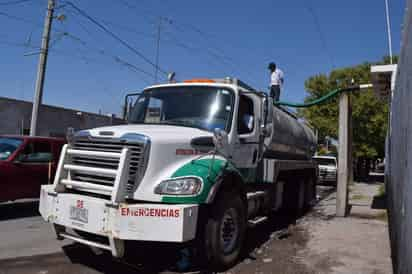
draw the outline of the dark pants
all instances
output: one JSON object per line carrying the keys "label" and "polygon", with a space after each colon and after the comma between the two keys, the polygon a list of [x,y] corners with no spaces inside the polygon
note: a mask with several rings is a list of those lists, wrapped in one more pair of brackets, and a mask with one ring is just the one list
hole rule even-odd
{"label": "dark pants", "polygon": [[280,95],[280,86],[278,85],[272,85],[270,91],[270,95],[273,99],[273,101],[279,101]]}

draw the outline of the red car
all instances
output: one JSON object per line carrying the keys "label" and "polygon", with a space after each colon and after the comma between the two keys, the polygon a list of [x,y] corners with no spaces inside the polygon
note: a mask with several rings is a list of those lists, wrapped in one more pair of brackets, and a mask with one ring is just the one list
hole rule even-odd
{"label": "red car", "polygon": [[25,198],[38,198],[40,194],[40,185],[49,183],[52,183],[62,147],[67,142],[62,138],[37,137],[21,136],[0,136],[0,201],[8,201]]}

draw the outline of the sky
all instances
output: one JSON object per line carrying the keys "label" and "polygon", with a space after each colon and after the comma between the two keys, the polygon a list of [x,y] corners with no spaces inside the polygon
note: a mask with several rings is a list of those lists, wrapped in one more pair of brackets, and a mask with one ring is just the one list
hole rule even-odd
{"label": "sky", "polygon": [[[368,61],[372,62],[379,61],[388,51],[384,0],[290,0],[286,1],[262,0],[255,1],[235,0],[210,0],[206,1],[168,0],[71,0],[74,5],[92,18],[94,23],[65,2],[56,0],[56,18],[53,22],[43,98],[43,103],[92,112],[113,113],[120,114],[124,96],[130,92],[140,91],[154,82],[157,37],[160,23],[159,66],[163,72],[176,72],[178,80],[197,78],[221,78],[229,76],[238,78],[257,89],[267,91],[269,84],[268,62],[274,62],[285,72],[285,82],[280,99],[300,103],[305,97],[304,81],[311,76],[322,73],[329,73],[333,68],[347,67]],[[44,18],[46,13],[47,0],[28,0],[24,2],[9,0],[0,0],[0,96],[29,100],[33,100]],[[405,0],[389,0],[393,50],[394,54],[399,54],[402,24],[405,8]],[[94,22],[99,23],[127,44],[131,49],[101,30]],[[165,73],[158,72],[159,82],[166,82]]]}

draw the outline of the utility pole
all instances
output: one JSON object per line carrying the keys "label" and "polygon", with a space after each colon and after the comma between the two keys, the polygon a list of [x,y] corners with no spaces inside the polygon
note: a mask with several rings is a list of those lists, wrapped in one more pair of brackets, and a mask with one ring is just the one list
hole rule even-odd
{"label": "utility pole", "polygon": [[172,20],[166,17],[162,17],[162,15],[159,19],[157,33],[157,44],[156,53],[155,66],[156,64],[155,71],[155,84],[156,84],[158,80],[159,62],[159,53],[160,49],[161,33],[162,23],[163,21],[169,24],[172,24]]}
{"label": "utility pole", "polygon": [[341,217],[346,217],[348,210],[348,185],[351,178],[350,172],[352,172],[352,159],[351,155],[352,151],[351,147],[352,145],[352,128],[351,130],[352,122],[351,123],[352,115],[352,111],[350,94],[347,92],[341,92],[339,100],[339,140],[338,163],[338,178],[336,198],[336,216]]}
{"label": "utility pole", "polygon": [[389,10],[388,0],[385,0],[386,19],[387,29],[388,38],[389,54],[390,60],[390,64],[393,64],[392,46],[391,31],[390,19]]}
{"label": "utility pole", "polygon": [[39,107],[42,102],[42,98],[44,83],[47,60],[49,43],[54,9],[55,4],[55,0],[48,0],[48,6],[45,20],[40,53],[38,66],[38,70],[37,74],[35,95],[33,103],[32,112],[31,124],[30,129],[30,136],[34,136],[36,135],[38,115],[39,111]]}
{"label": "utility pole", "polygon": [[162,17],[160,17],[159,20],[158,25],[157,40],[156,57],[156,61],[155,59],[156,64],[155,71],[155,84],[156,84],[158,79],[159,61],[159,57],[160,41],[161,27],[162,21]]}

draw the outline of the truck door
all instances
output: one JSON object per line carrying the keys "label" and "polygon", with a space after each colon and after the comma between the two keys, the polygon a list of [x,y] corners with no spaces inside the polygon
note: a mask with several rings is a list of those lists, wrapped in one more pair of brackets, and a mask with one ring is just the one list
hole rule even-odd
{"label": "truck door", "polygon": [[259,128],[259,120],[258,114],[259,112],[257,103],[255,106],[253,99],[247,95],[241,94],[239,98],[237,117],[236,121],[237,125],[237,138],[234,138],[233,154],[232,160],[238,169],[249,169],[246,173],[250,173],[251,169],[255,169],[257,165],[258,160],[259,138],[260,131]]}
{"label": "truck door", "polygon": [[17,160],[15,164],[16,174],[17,177],[14,186],[18,188],[18,198],[37,198],[40,194],[40,184],[48,184],[48,177],[49,163],[53,161],[53,157],[50,143],[46,141],[29,140],[24,148],[17,157]]}

